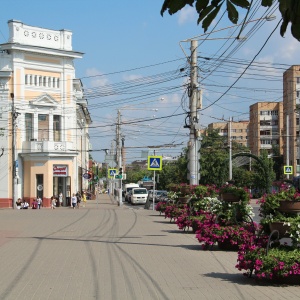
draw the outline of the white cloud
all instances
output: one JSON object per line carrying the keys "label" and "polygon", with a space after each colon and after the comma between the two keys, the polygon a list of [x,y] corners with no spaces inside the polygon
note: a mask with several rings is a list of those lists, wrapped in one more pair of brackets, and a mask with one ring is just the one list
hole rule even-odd
{"label": "white cloud", "polygon": [[188,5],[179,11],[178,16],[178,21],[179,25],[182,25],[188,22],[195,22],[197,16],[195,8]]}
{"label": "white cloud", "polygon": [[95,87],[104,86],[108,84],[109,84],[109,79],[102,75],[104,74],[100,72],[100,71],[95,68],[91,68],[86,70],[86,76],[90,77],[89,86],[90,87]]}
{"label": "white cloud", "polygon": [[132,75],[127,75],[123,76],[123,79],[126,81],[134,80],[143,78],[143,77],[142,75],[130,74]]}
{"label": "white cloud", "polygon": [[290,35],[289,37],[283,38],[277,53],[278,58],[289,60],[297,61],[299,53],[299,43],[295,38]]}

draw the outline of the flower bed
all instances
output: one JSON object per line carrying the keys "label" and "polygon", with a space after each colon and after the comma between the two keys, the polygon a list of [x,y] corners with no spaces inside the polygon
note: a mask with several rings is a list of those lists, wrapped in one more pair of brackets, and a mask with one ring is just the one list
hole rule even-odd
{"label": "flower bed", "polygon": [[245,249],[246,248],[241,248],[238,254],[238,264],[235,266],[240,270],[245,270],[244,275],[251,276],[253,272],[258,278],[275,279],[285,278],[291,276],[296,275],[300,275],[300,250],[290,246],[284,245],[270,249],[267,254],[264,247],[251,245],[251,248]]}
{"label": "flower bed", "polygon": [[[241,246],[238,255],[238,264],[235,266],[240,270],[245,270],[245,275],[250,276],[253,274],[260,279],[262,278],[272,280],[277,280],[297,277],[298,285],[300,282],[300,251],[299,247],[300,239],[300,216],[294,213],[283,212],[279,209],[281,201],[288,201],[291,203],[297,203],[300,199],[300,194],[293,188],[287,188],[285,187],[278,192],[264,195],[260,201],[259,199],[262,232],[259,240],[252,244],[245,244]],[[291,239],[291,245],[288,245],[280,240],[283,236]],[[270,234],[272,230],[275,230],[280,234],[276,235]],[[278,227],[280,223],[282,228]],[[277,227],[271,226],[275,224]]]}

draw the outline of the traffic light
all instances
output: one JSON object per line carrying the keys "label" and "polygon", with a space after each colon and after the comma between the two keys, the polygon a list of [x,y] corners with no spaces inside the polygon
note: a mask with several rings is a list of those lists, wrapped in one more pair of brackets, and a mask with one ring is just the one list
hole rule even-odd
{"label": "traffic light", "polygon": [[119,175],[122,175],[123,171],[123,170],[122,166],[120,169],[119,167]]}

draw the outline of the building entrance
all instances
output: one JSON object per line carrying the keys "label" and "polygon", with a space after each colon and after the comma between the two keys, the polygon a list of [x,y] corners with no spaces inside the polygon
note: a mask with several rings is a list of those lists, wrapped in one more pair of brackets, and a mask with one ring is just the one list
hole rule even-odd
{"label": "building entrance", "polygon": [[[54,196],[59,200],[59,196],[61,192],[62,194],[62,206],[68,206],[69,204],[70,192],[68,187],[70,186],[70,176],[66,176],[68,177],[53,177],[53,196]],[[58,200],[58,205],[60,205],[60,204]]]}

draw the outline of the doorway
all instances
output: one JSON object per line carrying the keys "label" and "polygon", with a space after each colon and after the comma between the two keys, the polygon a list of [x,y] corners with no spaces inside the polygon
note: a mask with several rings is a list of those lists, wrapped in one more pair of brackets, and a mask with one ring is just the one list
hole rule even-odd
{"label": "doorway", "polygon": [[[57,198],[57,199],[59,198],[59,194],[62,193],[63,197],[63,200],[62,205],[64,206],[68,206],[69,204],[70,192],[69,192],[67,187],[70,186],[70,176],[64,177],[60,177],[56,176],[54,177],[53,178],[53,196]],[[60,205],[59,203],[58,201],[58,205]]]}
{"label": "doorway", "polygon": [[43,199],[43,174],[36,174],[36,198],[40,198]]}

